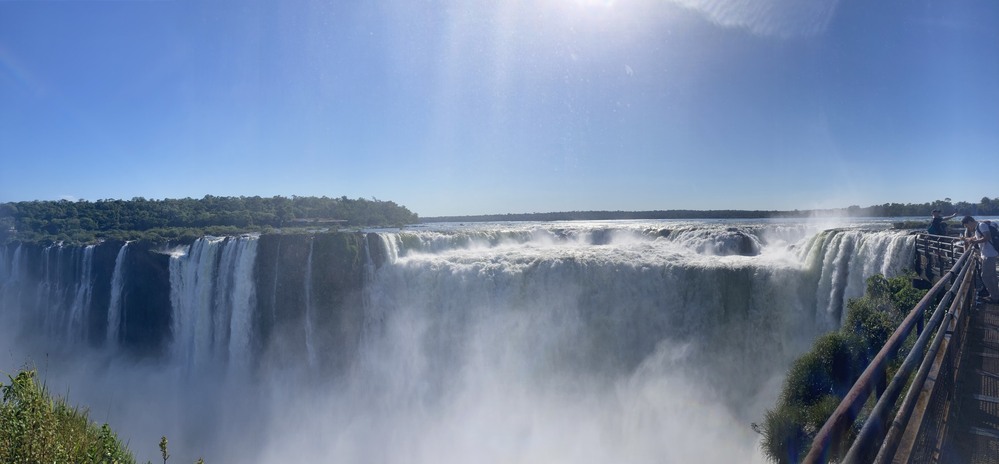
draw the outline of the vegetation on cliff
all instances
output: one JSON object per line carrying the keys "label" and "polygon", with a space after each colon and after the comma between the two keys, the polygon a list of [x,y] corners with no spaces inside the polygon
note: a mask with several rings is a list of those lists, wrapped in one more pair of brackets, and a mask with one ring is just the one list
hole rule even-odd
{"label": "vegetation on cliff", "polygon": [[0,383],[2,398],[0,405],[0,463],[134,463],[135,459],[106,423],[99,426],[89,420],[87,411],[69,406],[63,398],[53,399],[42,385],[37,382],[35,370],[23,370],[15,376],[8,376],[10,384]]}
{"label": "vegetation on cliff", "polygon": [[153,241],[184,240],[206,235],[235,235],[247,232],[266,232],[276,228],[347,227],[377,227],[398,226],[418,222],[418,216],[402,206],[390,201],[320,197],[218,197],[210,195],[200,199],[178,199],[150,200],[135,197],[131,200],[65,201],[33,201],[0,204],[0,243],[12,240],[39,242],[91,243],[106,239],[129,240],[147,239]]}
{"label": "vegetation on cliff", "polygon": [[[69,406],[64,398],[51,396],[44,385],[38,384],[36,370],[26,368],[14,376],[8,375],[9,383],[0,382],[0,463],[76,463],[131,464],[136,462],[133,455],[106,423],[99,426],[90,420],[88,410]],[[161,439],[159,446],[164,463],[169,459],[166,436]],[[204,459],[198,459],[195,464],[204,464]]]}
{"label": "vegetation on cliff", "polygon": [[[763,435],[762,443],[763,451],[770,460],[777,463],[797,463],[804,458],[816,434],[863,371],[908,313],[927,292],[912,287],[911,276],[901,276],[887,279],[880,275],[874,275],[867,280],[866,293],[862,298],[850,300],[847,305],[847,317],[841,329],[820,337],[809,351],[794,362],[788,373],[776,406],[766,412],[763,424],[753,426]],[[864,411],[854,428],[843,441],[832,445],[830,458],[834,460],[844,455],[863,422]],[[893,370],[898,366],[890,366],[889,371]],[[899,359],[905,359],[903,352]]]}

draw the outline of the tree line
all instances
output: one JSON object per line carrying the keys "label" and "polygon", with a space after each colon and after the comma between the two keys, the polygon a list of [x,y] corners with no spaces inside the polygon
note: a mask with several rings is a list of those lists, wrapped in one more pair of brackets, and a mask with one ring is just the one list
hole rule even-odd
{"label": "tree line", "polygon": [[42,242],[90,243],[106,239],[130,240],[147,239],[157,241],[182,240],[205,235],[232,235],[249,232],[267,232],[275,229],[306,228],[319,226],[372,227],[388,227],[423,222],[530,221],[641,219],[735,219],[790,218],[822,216],[835,217],[927,217],[932,209],[941,209],[945,215],[999,216],[999,198],[983,197],[978,203],[954,202],[949,198],[932,202],[911,204],[889,203],[864,207],[853,205],[846,208],[784,211],[774,210],[667,210],[645,211],[585,211],[420,218],[406,208],[391,201],[373,199],[338,197],[228,197],[207,195],[200,199],[148,199],[137,197],[130,200],[108,199],[93,201],[31,201],[0,203],[0,243],[15,240]]}
{"label": "tree line", "polygon": [[104,239],[132,240],[136,239],[169,240],[206,234],[227,235],[250,232],[266,232],[272,229],[315,225],[357,227],[376,227],[399,226],[418,222],[418,216],[394,202],[360,198],[356,199],[319,197],[226,197],[207,195],[199,200],[190,198],[154,200],[137,197],[130,200],[107,199],[94,201],[31,201],[0,203],[0,242],[15,240],[42,242],[90,243]]}
{"label": "tree line", "polygon": [[510,221],[552,221],[575,220],[617,220],[632,219],[643,220],[666,219],[755,219],[778,218],[831,217],[912,217],[929,216],[931,210],[940,209],[946,216],[956,211],[959,215],[986,216],[999,216],[999,198],[991,199],[984,196],[978,203],[954,202],[949,198],[925,203],[912,203],[908,204],[892,203],[862,207],[855,205],[844,208],[800,210],[675,210],[633,211],[584,211],[454,216],[425,217],[420,220],[425,223],[436,222],[487,222]]}

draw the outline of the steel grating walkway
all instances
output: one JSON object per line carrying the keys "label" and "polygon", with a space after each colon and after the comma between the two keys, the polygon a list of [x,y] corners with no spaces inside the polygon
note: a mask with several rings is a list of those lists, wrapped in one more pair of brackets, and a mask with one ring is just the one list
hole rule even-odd
{"label": "steel grating walkway", "polygon": [[941,449],[940,462],[951,464],[974,464],[999,463],[999,305],[984,305],[972,311],[956,387],[954,400],[956,409],[952,417],[947,439]]}

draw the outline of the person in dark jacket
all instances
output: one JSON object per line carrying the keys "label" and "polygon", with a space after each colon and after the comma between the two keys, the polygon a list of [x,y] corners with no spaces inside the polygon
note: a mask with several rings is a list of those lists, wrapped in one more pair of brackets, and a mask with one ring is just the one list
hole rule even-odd
{"label": "person in dark jacket", "polygon": [[931,211],[932,218],[931,223],[927,230],[928,234],[939,235],[947,235],[947,225],[944,221],[955,217],[957,213],[952,214],[948,216],[941,216],[941,209],[935,209]]}

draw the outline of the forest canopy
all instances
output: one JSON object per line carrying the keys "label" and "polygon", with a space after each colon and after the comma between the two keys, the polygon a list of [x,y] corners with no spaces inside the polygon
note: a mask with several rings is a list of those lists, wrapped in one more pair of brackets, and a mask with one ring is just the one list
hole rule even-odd
{"label": "forest canopy", "polygon": [[523,221],[643,219],[736,219],[814,217],[928,217],[931,209],[941,209],[945,215],[999,216],[999,198],[984,197],[977,203],[953,202],[948,198],[932,202],[915,204],[888,203],[866,207],[854,206],[836,209],[780,211],[712,210],[604,211],[585,211],[420,218],[406,208],[391,201],[326,197],[224,197],[208,195],[202,198],[151,200],[139,197],[128,200],[31,201],[0,203],[0,243],[16,240],[39,242],[90,243],[108,239],[125,240],[147,239],[156,241],[189,240],[205,235],[233,235],[251,232],[271,232],[277,229],[304,229],[354,227],[393,227],[422,222]]}
{"label": "forest canopy", "polygon": [[0,242],[15,240],[42,242],[90,243],[106,239],[133,240],[139,239],[174,240],[206,235],[228,235],[251,232],[266,232],[280,228],[388,227],[418,222],[418,215],[391,201],[322,197],[222,197],[208,195],[200,199],[176,199],[150,200],[139,197],[128,200],[33,201],[0,203]]}
{"label": "forest canopy", "polygon": [[889,203],[864,207],[855,205],[844,208],[806,210],[668,210],[642,211],[584,211],[456,216],[429,217],[421,218],[421,222],[485,222],[508,221],[551,221],[574,220],[623,220],[627,219],[646,220],[669,219],[746,219],[824,217],[928,217],[932,209],[939,209],[946,215],[956,212],[960,215],[968,215],[999,216],[999,198],[993,199],[984,196],[979,203],[954,202],[949,198],[926,203],[911,204]]}

